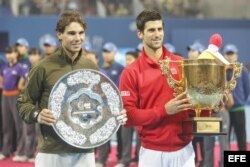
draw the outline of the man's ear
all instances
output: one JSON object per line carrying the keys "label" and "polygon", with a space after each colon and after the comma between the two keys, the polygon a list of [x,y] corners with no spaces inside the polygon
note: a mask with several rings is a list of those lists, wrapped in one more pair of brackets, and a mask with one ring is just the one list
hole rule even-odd
{"label": "man's ear", "polygon": [[57,32],[57,36],[59,40],[60,42],[62,38],[62,33],[61,32]]}
{"label": "man's ear", "polygon": [[137,31],[137,35],[139,39],[143,40],[143,33],[141,31]]}

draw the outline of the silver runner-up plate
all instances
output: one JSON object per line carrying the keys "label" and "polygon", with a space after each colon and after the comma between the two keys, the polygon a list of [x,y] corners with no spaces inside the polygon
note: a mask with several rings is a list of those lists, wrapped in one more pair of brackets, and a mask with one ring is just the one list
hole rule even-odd
{"label": "silver runner-up plate", "polygon": [[75,147],[86,149],[97,147],[107,142],[118,129],[120,125],[115,117],[122,111],[122,100],[120,96],[119,91],[114,83],[110,79],[100,72],[88,69],[79,69],[66,74],[59,79],[54,86],[50,94],[48,106],[48,109],[52,111],[57,121],[52,125],[57,134],[67,143]]}

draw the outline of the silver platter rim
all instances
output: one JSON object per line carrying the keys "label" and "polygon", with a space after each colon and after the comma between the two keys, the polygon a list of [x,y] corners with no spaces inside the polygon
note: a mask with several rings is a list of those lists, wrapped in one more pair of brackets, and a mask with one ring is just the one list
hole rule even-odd
{"label": "silver platter rim", "polygon": [[[120,101],[120,112],[121,112],[123,107],[123,103],[122,99],[120,95],[120,91],[119,90],[113,81],[106,75],[102,72],[97,70],[89,69],[78,69],[71,71],[65,74],[57,80],[57,81],[54,85],[50,93],[48,101],[48,108],[50,111],[50,103],[52,96],[51,96],[54,91],[62,80],[63,80],[70,75],[77,72],[84,71],[88,71],[92,72],[97,73],[102,76],[110,82],[117,93],[118,93]],[[56,122],[52,124],[53,129],[60,138],[61,140],[70,145],[77,148],[84,149],[92,149],[100,146],[104,144],[110,140],[115,133],[117,133],[117,132],[121,125],[118,122],[118,124],[110,137],[105,140],[105,141],[100,143],[93,146],[80,146],[76,144],[71,143],[66,140],[64,140],[64,138],[58,131],[56,127]]]}

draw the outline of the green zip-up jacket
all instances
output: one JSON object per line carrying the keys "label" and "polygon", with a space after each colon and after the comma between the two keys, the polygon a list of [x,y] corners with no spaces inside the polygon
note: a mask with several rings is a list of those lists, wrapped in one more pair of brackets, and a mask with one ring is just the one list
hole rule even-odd
{"label": "green zip-up jacket", "polygon": [[[26,123],[33,123],[37,122],[35,115],[35,111],[40,111],[45,108],[48,108],[48,101],[50,93],[54,85],[61,77],[67,73],[77,69],[91,69],[98,70],[98,67],[90,60],[83,57],[80,52],[76,59],[72,63],[72,61],[61,47],[55,53],[48,57],[42,60],[31,69],[29,73],[28,80],[27,88],[20,94],[17,100],[17,107],[20,115]],[[42,125],[44,124],[39,124],[41,135],[39,136],[38,147],[38,152],[49,153],[73,153],[90,152],[94,151],[91,149],[82,149],[71,146],[65,142],[57,135],[52,126]]]}

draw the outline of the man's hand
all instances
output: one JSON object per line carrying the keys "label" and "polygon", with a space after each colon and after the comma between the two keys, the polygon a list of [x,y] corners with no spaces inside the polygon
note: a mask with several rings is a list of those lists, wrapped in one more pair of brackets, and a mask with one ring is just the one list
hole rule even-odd
{"label": "man's hand", "polygon": [[215,107],[214,111],[217,112],[221,111],[225,111],[225,110],[230,108],[234,105],[234,101],[233,96],[231,92],[226,92],[228,91],[224,92],[223,97],[220,101],[220,103],[216,106]]}
{"label": "man's hand", "polygon": [[37,118],[37,121],[38,123],[47,125],[52,126],[55,121],[56,121],[54,116],[52,112],[51,111],[47,109],[43,109],[39,114]]}
{"label": "man's hand", "polygon": [[187,98],[187,96],[186,92],[184,92],[182,93],[173,99],[169,101],[169,102],[165,104],[165,109],[167,113],[167,114],[172,115],[177,113],[181,111],[183,111],[189,109],[193,109],[193,105],[189,103],[189,98]]}
{"label": "man's hand", "polygon": [[124,108],[119,114],[117,117],[117,119],[119,123],[119,124],[124,125],[125,125],[128,118],[127,117],[126,111]]}

